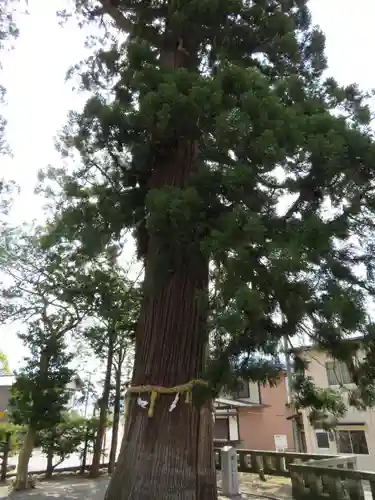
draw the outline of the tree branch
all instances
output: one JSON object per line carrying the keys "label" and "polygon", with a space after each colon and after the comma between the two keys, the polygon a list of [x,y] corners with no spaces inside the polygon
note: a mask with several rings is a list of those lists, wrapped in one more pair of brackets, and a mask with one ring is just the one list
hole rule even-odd
{"label": "tree branch", "polygon": [[118,7],[116,6],[116,2],[112,0],[100,0],[102,7],[101,9],[95,12],[96,15],[101,13],[102,14],[106,14],[111,17],[117,28],[132,35],[134,31],[134,27],[133,23],[126,18],[120,11]]}

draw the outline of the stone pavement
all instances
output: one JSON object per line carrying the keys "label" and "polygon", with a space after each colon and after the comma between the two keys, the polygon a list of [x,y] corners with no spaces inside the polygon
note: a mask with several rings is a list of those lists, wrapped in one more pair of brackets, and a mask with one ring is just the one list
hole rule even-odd
{"label": "stone pavement", "polygon": [[[0,486],[0,499],[27,500],[103,500],[108,481],[108,477],[102,477],[96,480],[88,480],[87,478],[71,477],[57,478],[55,480],[39,482],[36,489],[25,492],[16,492],[12,493],[8,496],[5,487]],[[255,475],[245,474],[241,475],[242,483],[240,488],[241,490],[241,496],[243,500],[259,500],[274,499],[291,500],[291,496],[290,483],[287,479],[269,477],[266,483],[261,483]],[[368,500],[372,499],[370,491],[365,487],[365,499]],[[227,497],[220,496],[220,487],[219,489],[219,500],[227,500]],[[275,479],[280,479],[281,481],[275,481]]]}
{"label": "stone pavement", "polygon": [[59,479],[48,481],[38,482],[35,489],[24,492],[12,492],[7,498],[17,500],[103,500],[108,481],[108,477],[103,477],[96,480],[89,480],[86,478],[67,477],[60,480]]}
{"label": "stone pavement", "polygon": [[[108,483],[108,476],[102,477],[95,480],[74,476],[60,477],[53,480],[47,481],[39,481],[35,489],[24,492],[14,492],[8,495],[6,493],[6,487],[0,488],[0,499],[7,498],[17,500],[103,500],[105,491]],[[241,474],[241,492],[243,500],[264,500],[265,498],[288,499],[292,497],[284,495],[288,488],[285,490],[285,484],[281,484],[270,481],[266,483],[261,483],[256,475],[245,474]],[[220,495],[220,479],[219,482],[219,499],[224,500],[227,498]],[[277,495],[278,490],[282,492],[282,496]]]}
{"label": "stone pavement", "polygon": [[[103,500],[108,481],[108,476],[104,476],[95,480],[90,480],[84,477],[68,475],[64,477],[60,475],[54,479],[49,481],[41,481],[37,483],[37,488],[26,492],[15,492],[8,494],[8,487],[0,485],[0,500],[6,499],[21,500]],[[290,479],[284,478],[280,478],[271,476],[267,476],[267,482],[260,481],[258,475],[252,474],[239,474],[240,478],[240,486],[241,498],[244,500],[292,500]],[[374,500],[367,484],[364,486],[365,500]],[[227,497],[220,496],[220,478],[218,473],[219,500],[227,500]]]}
{"label": "stone pavement", "polygon": [[[258,474],[239,473],[240,492],[244,498],[254,499],[255,495],[257,495],[261,498],[268,498],[284,500],[292,500],[292,493],[291,482],[289,478],[270,476],[266,476],[267,481],[261,481]],[[218,476],[218,484],[220,487],[220,479]]]}

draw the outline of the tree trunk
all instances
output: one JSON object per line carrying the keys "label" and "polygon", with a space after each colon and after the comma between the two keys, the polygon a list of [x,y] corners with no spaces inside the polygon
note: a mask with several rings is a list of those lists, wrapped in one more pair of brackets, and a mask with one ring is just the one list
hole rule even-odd
{"label": "tree trunk", "polygon": [[52,477],[54,468],[53,463],[53,457],[54,459],[53,451],[52,447],[48,450],[47,457],[47,463],[46,474],[46,478],[50,478]]}
{"label": "tree trunk", "polygon": [[[106,500],[202,500],[213,500],[217,498],[216,485],[216,475],[213,452],[211,404],[207,403],[200,407],[186,403],[182,396],[173,412],[168,412],[174,396],[160,395],[157,400],[153,417],[148,417],[146,410],[139,407],[132,401],[119,457],[106,494]],[[205,289],[207,281],[205,274],[207,268],[196,264],[192,266],[184,265],[171,276],[167,284],[161,286],[145,300],[137,338],[135,368],[132,385],[146,384],[168,386],[180,384],[199,377],[204,367],[205,342],[206,338],[200,315],[200,303],[197,291]]]}
{"label": "tree trunk", "polygon": [[102,452],[103,439],[106,426],[106,422],[109,399],[111,384],[111,378],[113,359],[114,336],[115,332],[110,330],[107,361],[104,385],[102,396],[100,403],[100,411],[98,429],[94,444],[94,449],[92,463],[89,474],[89,477],[94,478],[99,476],[100,460]]}
{"label": "tree trunk", "polygon": [[120,412],[121,388],[121,359],[120,352],[119,357],[119,365],[116,370],[115,375],[116,378],[115,383],[115,388],[114,411],[112,429],[112,437],[110,453],[109,458],[108,473],[112,473],[114,469],[116,460],[116,456],[118,439]]}
{"label": "tree trunk", "polygon": [[28,429],[25,436],[19,455],[15,485],[14,489],[18,491],[23,490],[28,488],[28,466],[29,462],[34,446],[36,438],[36,431],[29,425]]}
{"label": "tree trunk", "polygon": [[[183,245],[176,246],[172,254],[165,255],[165,251],[155,235],[149,232],[145,263],[145,294],[136,334],[136,350],[132,386],[147,384],[168,387],[185,383],[201,376],[206,361],[207,331],[207,304],[204,300],[208,293],[208,259],[201,254],[199,237],[190,240],[186,252]],[[140,408],[132,397],[119,457],[106,494],[105,500],[217,500],[216,475],[213,452],[211,401],[201,406],[186,404],[183,395],[173,412],[168,411],[175,395],[162,395],[157,398],[153,417],[148,417],[147,410]],[[198,171],[198,144],[180,140],[175,147],[171,147],[168,159],[156,157],[149,185],[150,189],[171,186],[183,189],[192,174]],[[182,59],[184,55],[177,51],[161,55],[165,65],[183,66]],[[168,261],[168,272],[160,279],[156,278],[161,257]],[[171,243],[174,237],[171,233]]]}
{"label": "tree trunk", "polygon": [[88,435],[89,431],[87,421],[86,424],[86,428],[85,437],[84,446],[82,454],[82,459],[81,468],[80,470],[81,474],[84,474],[86,469],[87,457],[89,441],[89,437]]}
{"label": "tree trunk", "polygon": [[8,432],[6,435],[5,441],[3,444],[3,450],[1,468],[1,477],[0,479],[2,482],[6,480],[6,476],[8,471],[8,461],[9,455],[11,448],[12,437],[12,433]]}

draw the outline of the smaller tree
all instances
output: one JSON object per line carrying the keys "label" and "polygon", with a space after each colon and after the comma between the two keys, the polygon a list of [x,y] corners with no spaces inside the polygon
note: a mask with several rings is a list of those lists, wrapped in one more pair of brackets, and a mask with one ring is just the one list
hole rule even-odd
{"label": "smaller tree", "polygon": [[97,419],[87,419],[83,417],[68,413],[64,415],[64,420],[53,427],[40,431],[38,438],[38,443],[42,450],[47,455],[47,460],[46,477],[51,477],[55,469],[70,456],[76,453],[82,453],[87,433],[87,429],[91,429],[89,436],[93,434],[92,429],[97,427]]}
{"label": "smaller tree", "polygon": [[69,398],[66,386],[73,376],[73,372],[69,367],[74,355],[67,350],[67,338],[82,321],[84,314],[78,310],[78,302],[72,303],[66,300],[67,289],[70,294],[75,285],[74,278],[75,273],[73,264],[64,260],[65,255],[52,249],[41,249],[38,229],[32,235],[21,233],[14,233],[7,243],[4,254],[3,271],[12,282],[10,286],[4,286],[1,291],[2,299],[0,306],[0,320],[9,322],[19,320],[27,323],[26,332],[18,334],[31,354],[25,360],[25,366],[17,375],[12,391],[12,398],[10,402],[10,411],[12,422],[26,426],[26,432],[18,463],[16,483],[16,489],[25,489],[28,483],[28,464],[39,431],[56,426],[60,422]]}
{"label": "smaller tree", "polygon": [[[81,473],[84,473],[86,469],[87,454],[93,454],[95,450],[95,446],[97,439],[98,433],[100,429],[101,425],[100,418],[96,417],[96,413],[99,408],[100,400],[98,400],[95,406],[94,413],[92,417],[86,419],[86,433],[85,438],[84,445],[82,449],[81,456],[82,461],[81,464]],[[104,432],[111,426],[111,422],[109,418],[106,418],[104,425]],[[90,470],[91,472],[91,465]]]}
{"label": "smaller tree", "polygon": [[64,338],[47,335],[39,321],[35,321],[29,325],[27,334],[19,335],[30,349],[31,356],[27,358],[25,366],[16,374],[16,381],[11,390],[12,396],[9,404],[11,421],[16,424],[25,425],[27,429],[19,457],[15,489],[18,490],[28,488],[28,465],[31,454],[36,442],[38,432],[44,429],[53,428],[61,421],[63,412],[69,400],[69,394],[66,388],[74,373],[68,366],[73,356],[67,353]]}
{"label": "smaller tree", "polygon": [[[105,366],[104,378],[102,391],[99,401],[99,425],[94,447],[94,453],[90,473],[90,477],[96,477],[99,473],[100,458],[102,450],[110,396],[112,375],[114,367],[117,374],[117,379],[121,382],[121,367],[127,352],[127,346],[132,343],[139,312],[141,294],[139,286],[132,282],[116,262],[111,249],[93,261],[88,263],[84,269],[77,271],[77,288],[75,289],[74,300],[79,300],[84,310],[90,309],[95,322],[89,327],[84,329],[81,337],[90,347],[96,358],[102,361]],[[118,399],[121,384],[117,383]],[[116,434],[119,425],[114,420]]]}
{"label": "smaller tree", "polygon": [[108,467],[108,473],[112,473],[114,469],[116,460],[118,443],[118,439],[120,416],[121,411],[122,395],[125,390],[125,383],[128,381],[123,379],[124,372],[128,372],[133,365],[134,353],[134,349],[133,342],[128,338],[124,338],[120,337],[117,343],[113,359],[113,369],[114,383],[111,401],[113,405],[112,434],[111,444]]}

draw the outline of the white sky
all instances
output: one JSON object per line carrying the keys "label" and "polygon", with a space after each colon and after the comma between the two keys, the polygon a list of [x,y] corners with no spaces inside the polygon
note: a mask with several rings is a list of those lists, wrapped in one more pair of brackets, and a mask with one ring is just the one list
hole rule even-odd
{"label": "white sky", "polygon": [[[49,164],[58,164],[60,160],[54,149],[54,136],[64,123],[68,110],[82,106],[84,99],[72,91],[71,84],[65,82],[65,74],[70,65],[85,57],[84,42],[85,34],[72,23],[60,28],[55,15],[56,9],[63,5],[63,0],[29,0],[29,15],[20,15],[17,21],[21,33],[14,50],[5,57],[1,83],[8,89],[5,113],[8,119],[7,137],[13,152],[13,159],[1,159],[2,170],[1,175],[15,180],[22,189],[13,213],[13,223],[43,218],[42,202],[33,192],[38,170]],[[375,32],[373,24],[375,17],[375,0],[358,0],[353,4],[352,0],[310,0],[314,23],[320,25],[327,37],[327,53],[330,73],[342,83],[356,82],[363,88],[375,87],[375,74],[371,64],[373,48],[375,44]],[[16,335],[16,326],[0,328],[0,348],[8,355],[11,367],[16,369],[25,354],[25,350]]]}

